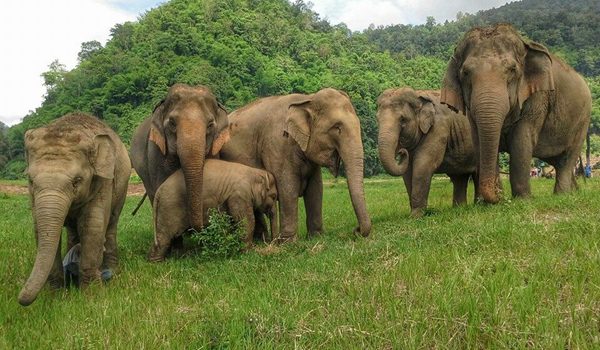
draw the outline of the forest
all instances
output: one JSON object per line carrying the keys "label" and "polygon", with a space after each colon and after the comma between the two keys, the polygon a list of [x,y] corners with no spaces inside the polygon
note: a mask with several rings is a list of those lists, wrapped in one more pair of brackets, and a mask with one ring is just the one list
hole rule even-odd
{"label": "forest", "polygon": [[[592,0],[524,0],[474,14],[457,13],[456,20],[438,24],[432,16],[422,25],[395,25],[369,28],[360,32],[353,32],[344,24],[332,24],[313,11],[309,2],[280,0],[172,0],[139,16],[138,21],[116,24],[111,30],[111,39],[104,45],[96,41],[83,42],[78,56],[79,64],[69,72],[59,61],[50,62],[47,71],[42,74],[47,91],[41,106],[25,117],[21,123],[10,128],[0,124],[0,178],[20,178],[25,170],[23,139],[25,130],[43,125],[69,112],[80,111],[92,114],[106,121],[128,144],[133,131],[165,95],[168,87],[176,82],[208,85],[230,112],[262,96],[293,93],[312,93],[323,87],[335,87],[349,94],[361,120],[365,153],[365,176],[383,173],[377,154],[376,98],[386,88],[409,85],[417,89],[436,89],[440,87],[446,64],[458,39],[471,27],[502,22],[512,23],[524,36],[544,44],[586,77],[593,94],[592,133],[600,133],[600,46],[596,45],[600,34],[600,2]],[[600,136],[592,135],[592,151],[600,154]]]}

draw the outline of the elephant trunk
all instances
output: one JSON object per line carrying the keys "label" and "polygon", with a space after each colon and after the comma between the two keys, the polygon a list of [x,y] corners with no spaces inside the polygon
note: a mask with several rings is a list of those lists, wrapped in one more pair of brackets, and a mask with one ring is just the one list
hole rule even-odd
{"label": "elephant trunk", "polygon": [[474,120],[477,131],[478,152],[479,188],[480,193],[485,202],[493,204],[497,203],[499,200],[497,188],[498,178],[497,163],[498,159],[499,143],[502,125],[509,110],[508,93],[501,89],[484,89],[478,93],[473,95],[475,98],[471,105],[472,119]]}
{"label": "elephant trunk", "polygon": [[62,228],[72,201],[62,193],[52,190],[45,190],[34,196],[33,209],[33,213],[36,225],[35,229],[38,244],[35,262],[30,276],[23,287],[18,298],[20,304],[24,306],[30,305],[36,298],[39,292],[45,283],[50,273],[58,250]]}
{"label": "elephant trunk", "polygon": [[[407,156],[402,158],[401,164],[396,162],[396,151],[399,145],[398,144],[400,132],[400,126],[396,123],[382,123],[380,125],[378,139],[379,156],[385,170],[392,176],[400,176],[404,175],[408,168],[409,161]],[[408,152],[403,148],[405,154],[408,155]]]}
{"label": "elephant trunk", "polygon": [[343,143],[340,149],[340,155],[345,167],[349,191],[354,210],[358,220],[359,226],[359,230],[362,236],[366,237],[370,234],[371,226],[371,222],[367,211],[364,190],[363,178],[364,176],[364,155],[363,146],[360,137],[350,138],[349,139],[358,141],[352,141],[348,143]]}
{"label": "elephant trunk", "polygon": [[187,190],[187,205],[190,224],[192,228],[198,231],[203,227],[203,208],[202,201],[203,179],[203,171],[205,158],[206,138],[205,140],[206,131],[204,126],[199,128],[197,125],[188,125],[182,122],[178,127],[178,135],[177,148]]}
{"label": "elephant trunk", "polygon": [[271,241],[277,237],[279,237],[279,233],[278,216],[277,211],[278,213],[276,202],[270,209],[268,213],[267,214],[270,224],[271,233],[269,242],[270,241]]}

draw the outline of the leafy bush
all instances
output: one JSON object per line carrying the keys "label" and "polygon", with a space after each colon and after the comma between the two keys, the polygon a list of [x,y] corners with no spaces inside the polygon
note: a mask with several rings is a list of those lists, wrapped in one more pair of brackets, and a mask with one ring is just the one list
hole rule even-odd
{"label": "leafy bush", "polygon": [[192,233],[192,240],[198,244],[201,248],[200,256],[205,259],[221,259],[230,258],[239,254],[244,247],[243,236],[244,238],[244,228],[242,223],[235,223],[231,217],[225,213],[211,208],[208,213],[209,217],[209,224],[199,232]]}

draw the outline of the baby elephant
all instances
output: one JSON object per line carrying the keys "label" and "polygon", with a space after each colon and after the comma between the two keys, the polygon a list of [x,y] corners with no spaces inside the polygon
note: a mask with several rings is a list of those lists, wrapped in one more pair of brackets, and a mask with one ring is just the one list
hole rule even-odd
{"label": "baby elephant", "polygon": [[127,150],[117,135],[105,124],[94,117],[81,114],[71,114],[58,119],[48,126],[27,131],[24,138],[28,167],[29,189],[37,247],[37,254],[31,274],[19,296],[19,302],[23,305],[31,305],[47,279],[54,288],[63,286],[64,278],[60,244],[62,227],[66,226],[69,238],[68,249],[80,242],[79,280],[82,287],[101,278],[101,271],[115,268],[117,264],[117,251],[116,232],[120,213],[124,204],[131,167]]}
{"label": "baby elephant", "polygon": [[[470,125],[466,117],[455,113],[445,106],[440,104],[440,93],[436,91],[416,91],[410,88],[387,89],[379,96],[377,117],[379,126],[379,153],[383,166],[389,174],[403,177],[411,205],[411,216],[420,217],[427,206],[427,201],[432,177],[434,173],[446,173],[454,184],[453,205],[466,203],[466,194],[469,177],[474,177],[476,185],[476,163]],[[400,163],[395,162],[397,153],[402,157]],[[475,191],[478,197],[477,185]]]}
{"label": "baby elephant", "polygon": [[[278,233],[276,206],[277,196],[276,184],[273,175],[265,170],[254,168],[237,163],[213,159],[206,159],[204,166],[204,181],[202,195],[204,214],[204,226],[208,223],[208,209],[213,208],[224,209],[237,222],[244,222],[246,236],[245,240],[248,245],[252,244],[253,235],[255,231],[255,222],[264,228],[262,215],[266,214],[270,221],[272,237],[276,237]],[[191,227],[186,202],[187,191],[182,170],[178,170],[169,177],[158,189],[156,193],[153,206],[155,237],[154,243],[149,253],[148,259],[155,262],[163,261],[170,245],[172,239],[182,234]]]}

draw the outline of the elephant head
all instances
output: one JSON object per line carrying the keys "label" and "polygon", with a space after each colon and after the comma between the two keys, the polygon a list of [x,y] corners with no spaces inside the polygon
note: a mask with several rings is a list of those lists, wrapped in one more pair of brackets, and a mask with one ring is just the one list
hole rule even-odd
{"label": "elephant head", "polygon": [[[430,95],[424,92],[417,92],[409,87],[399,89],[388,89],[379,96],[377,116],[379,128],[378,144],[379,156],[386,171],[393,176],[402,176],[408,168],[409,160],[409,155],[408,151],[414,149],[425,135],[429,132],[435,121],[436,108]],[[396,154],[401,154],[401,164],[396,163]]]}
{"label": "elephant head", "polygon": [[271,234],[271,238],[279,237],[279,230],[277,210],[277,201],[278,195],[275,177],[270,172],[260,170],[263,174],[257,178],[257,181],[253,184],[252,189],[254,200],[254,208],[258,209],[261,212],[266,214],[270,222]]}
{"label": "elephant head", "polygon": [[456,48],[447,68],[443,84],[441,102],[447,104],[450,108],[468,115],[472,126],[479,173],[479,189],[484,200],[489,203],[495,203],[499,200],[496,189],[497,177],[497,158],[502,128],[516,122],[523,104],[534,92],[554,90],[554,79],[552,73],[552,58],[545,47],[537,43],[523,40],[516,30],[507,24],[500,24],[493,27],[473,29],[467,32]]}
{"label": "elephant head", "polygon": [[[52,124],[46,127],[27,131],[25,135],[26,158],[28,163],[27,171],[33,218],[37,240],[37,254],[31,274],[19,295],[19,302],[23,305],[31,304],[48,278],[58,252],[62,228],[71,207],[79,207],[90,201],[98,192],[104,181],[113,181],[114,176],[116,148],[109,135],[105,134],[90,135],[83,132],[79,124],[67,127],[63,124],[59,127]],[[97,221],[103,221],[101,216]],[[89,220],[95,220],[91,216]]]}
{"label": "elephant head", "polygon": [[229,139],[229,134],[227,114],[223,106],[218,103],[215,97],[208,88],[201,86],[194,87],[182,84],[175,84],[170,88],[166,97],[155,109],[151,118],[151,125],[149,135],[149,140],[154,143],[161,155],[157,157],[170,164],[172,172],[180,166],[183,171],[186,186],[189,194],[187,200],[188,210],[192,227],[198,230],[202,228],[203,218],[202,197],[203,171],[205,156],[216,155],[225,142]]}
{"label": "elephant head", "polygon": [[367,211],[364,194],[363,178],[364,174],[364,153],[362,144],[360,123],[349,97],[343,92],[329,88],[303,98],[289,105],[285,129],[286,134],[293,138],[304,154],[306,158],[319,165],[328,167],[335,177],[338,173],[340,161],[344,162],[352,204],[359,223],[359,231],[364,236],[369,236],[371,224]]}

